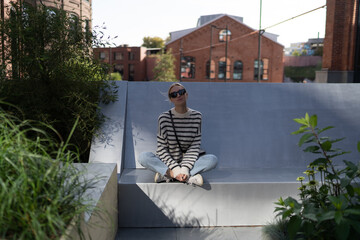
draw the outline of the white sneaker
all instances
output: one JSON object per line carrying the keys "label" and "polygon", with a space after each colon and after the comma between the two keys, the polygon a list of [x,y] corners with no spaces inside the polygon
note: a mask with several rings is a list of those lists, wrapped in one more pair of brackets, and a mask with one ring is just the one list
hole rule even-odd
{"label": "white sneaker", "polygon": [[196,174],[196,175],[190,177],[187,182],[189,185],[193,185],[202,186],[203,184],[203,178],[200,174]]}
{"label": "white sneaker", "polygon": [[171,178],[166,175],[161,175],[160,173],[156,173],[154,178],[154,182],[157,183],[165,182],[168,183],[173,180],[171,179],[173,178]]}

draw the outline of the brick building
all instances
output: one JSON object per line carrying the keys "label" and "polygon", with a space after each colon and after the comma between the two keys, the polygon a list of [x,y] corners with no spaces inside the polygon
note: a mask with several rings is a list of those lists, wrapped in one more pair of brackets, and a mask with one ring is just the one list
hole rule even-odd
{"label": "brick building", "polygon": [[26,3],[30,4],[34,6],[40,5],[42,4],[48,7],[51,7],[63,9],[71,15],[76,17],[82,20],[91,28],[92,11],[92,0],[41,0],[43,1],[37,0],[0,0],[1,18],[6,17],[7,11],[10,6],[10,2],[19,2]]}
{"label": "brick building", "polygon": [[[242,23],[242,18],[223,14],[200,16],[197,27],[170,33],[171,37],[171,41],[167,43],[166,47],[167,51],[171,50],[175,58],[175,73],[183,81],[216,81],[251,82],[257,81],[258,63],[258,32]],[[276,42],[277,35],[268,33],[264,33],[261,38],[261,80],[264,82],[283,82],[283,46]]]}
{"label": "brick building", "polygon": [[360,83],[360,35],[359,0],[327,0],[326,32],[324,44],[322,70],[316,73],[316,82],[341,82],[345,83],[352,82],[356,82]]}
{"label": "brick building", "polygon": [[161,49],[148,49],[144,47],[130,47],[126,45],[122,45],[114,48],[93,48],[94,58],[99,60],[110,65],[110,72],[117,72],[121,74],[123,80],[134,81],[145,81],[153,79],[153,75],[152,70],[155,65],[155,58],[149,56],[156,53]]}

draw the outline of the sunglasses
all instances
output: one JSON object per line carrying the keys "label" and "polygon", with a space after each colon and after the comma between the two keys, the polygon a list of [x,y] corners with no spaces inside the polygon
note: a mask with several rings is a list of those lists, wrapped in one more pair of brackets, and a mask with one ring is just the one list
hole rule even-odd
{"label": "sunglasses", "polygon": [[186,92],[186,90],[184,89],[180,89],[179,91],[175,92],[169,93],[169,97],[171,98],[175,98],[179,95],[180,96],[184,95]]}

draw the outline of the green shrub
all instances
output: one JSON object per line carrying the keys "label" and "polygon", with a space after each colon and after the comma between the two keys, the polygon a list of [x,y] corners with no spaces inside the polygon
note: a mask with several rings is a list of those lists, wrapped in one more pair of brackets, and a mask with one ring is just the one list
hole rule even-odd
{"label": "green shrub", "polygon": [[[304,172],[307,176],[307,183],[304,182],[306,178],[302,176],[297,179],[301,183],[299,196],[301,197],[299,201],[291,197],[284,199],[280,198],[276,204],[278,205],[275,210],[282,219],[287,225],[286,234],[290,237],[287,239],[322,239],[326,240],[337,239],[360,239],[360,187],[359,183],[360,171],[360,163],[355,164],[354,162],[344,160],[344,167],[334,166],[333,158],[346,154],[346,152],[333,146],[333,144],[344,139],[333,139],[319,135],[334,127],[330,126],[320,129],[317,126],[317,115],[310,116],[306,113],[305,118],[293,119],[302,126],[294,134],[303,134],[299,141],[300,147],[305,144],[310,144],[303,151],[321,155],[308,165],[308,169]],[[360,153],[360,141],[357,146]]]}
{"label": "green shrub", "polygon": [[100,113],[98,106],[100,102],[107,103],[115,100],[115,89],[113,83],[103,80],[107,79],[106,70],[103,66],[95,62],[92,55],[92,34],[82,27],[82,22],[76,19],[68,17],[66,12],[58,9],[43,7],[34,8],[29,5],[23,5],[13,4],[9,11],[10,18],[1,22],[2,36],[7,43],[2,55],[1,67],[2,71],[0,82],[0,95],[2,100],[18,106],[27,119],[37,120],[50,125],[56,129],[59,134],[58,139],[58,144],[64,141],[64,136],[68,136],[77,118],[78,123],[71,139],[72,146],[78,146],[81,156],[80,161],[87,162],[92,138],[98,129],[104,117]]}
{"label": "green shrub", "polygon": [[[71,221],[75,221],[76,226],[79,226],[81,214],[90,209],[90,202],[84,198],[84,193],[94,186],[94,180],[84,180],[81,172],[75,169],[72,163],[79,160],[79,154],[69,149],[68,140],[61,147],[57,146],[48,134],[44,130],[44,125],[37,122],[19,120],[15,117],[6,113],[0,108],[0,224],[0,239],[50,239],[59,238],[65,231]],[[42,129],[36,128],[38,124],[43,125]],[[27,135],[37,136],[31,140]],[[53,129],[48,126],[48,130]]]}
{"label": "green shrub", "polygon": [[113,73],[111,73],[110,80],[116,80],[117,81],[122,80],[121,74],[117,72]]}

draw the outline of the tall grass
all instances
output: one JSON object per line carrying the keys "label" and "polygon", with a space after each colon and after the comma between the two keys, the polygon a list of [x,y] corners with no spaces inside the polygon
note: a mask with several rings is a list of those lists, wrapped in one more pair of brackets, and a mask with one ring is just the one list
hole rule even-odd
{"label": "tall grass", "polygon": [[81,214],[89,209],[90,205],[83,197],[85,192],[93,186],[93,182],[84,180],[80,172],[74,168],[72,163],[78,160],[79,156],[77,152],[68,150],[68,143],[63,144],[58,148],[46,132],[36,127],[39,123],[19,120],[0,109],[0,239],[56,239],[64,233],[66,228],[72,220],[78,221]]}

